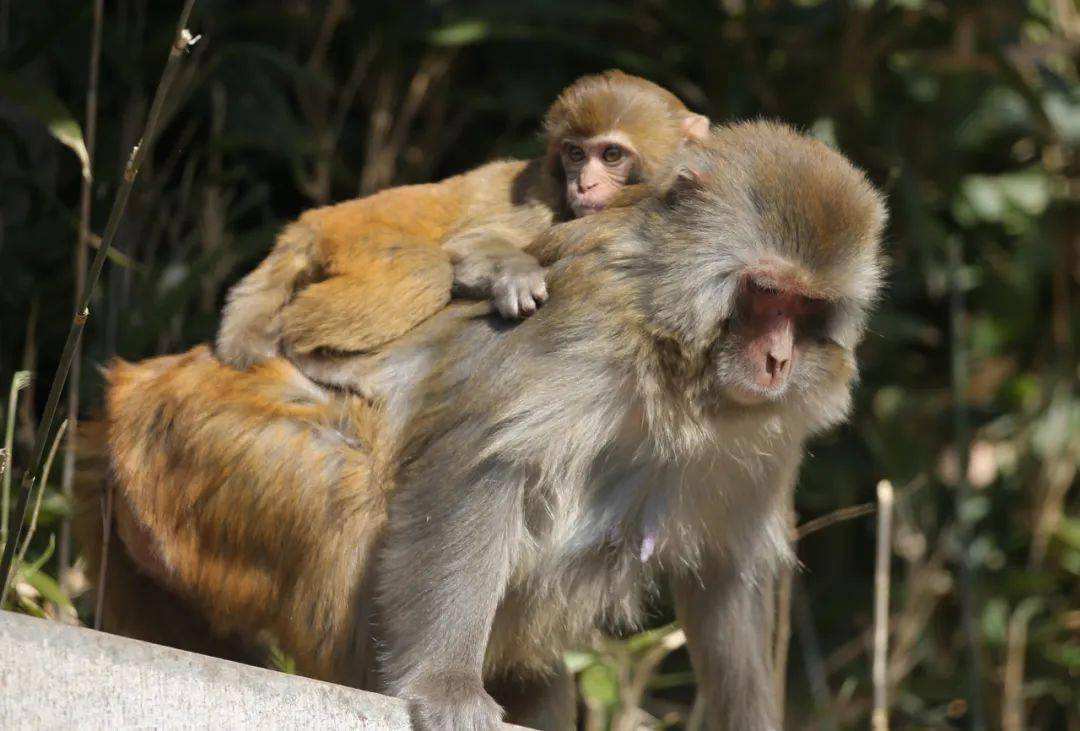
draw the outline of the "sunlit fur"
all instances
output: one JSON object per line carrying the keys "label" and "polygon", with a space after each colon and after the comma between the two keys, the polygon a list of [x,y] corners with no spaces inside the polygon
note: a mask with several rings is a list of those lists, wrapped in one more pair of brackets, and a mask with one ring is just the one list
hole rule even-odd
{"label": "sunlit fur", "polygon": [[697,138],[696,130],[687,135],[687,124],[703,121],[707,132],[708,119],[689,113],[684,104],[672,93],[644,79],[615,70],[611,70],[581,78],[561,93],[545,115],[544,128],[548,146],[547,164],[552,167],[558,164],[557,154],[563,139],[582,140],[612,132],[621,132],[638,155],[641,167],[637,172],[638,180],[654,181],[663,177],[669,170],[671,161],[686,137]]}
{"label": "sunlit fur", "polygon": [[[241,368],[284,354],[299,360],[318,351],[369,352],[402,335],[448,303],[456,273],[464,277],[462,290],[472,295],[511,299],[501,310],[516,317],[518,297],[529,303],[528,293],[493,291],[498,286],[513,289],[517,283],[491,281],[508,266],[502,259],[520,263],[522,247],[553,223],[574,217],[564,200],[565,178],[557,152],[564,129],[588,135],[622,129],[643,157],[636,177],[650,181],[656,171],[667,168],[686,137],[700,135],[700,128],[680,127],[680,121],[705,119],[691,114],[673,94],[644,79],[612,71],[581,78],[565,90],[546,115],[549,144],[544,157],[529,161],[498,161],[436,183],[392,188],[367,197],[307,211],[281,232],[269,256],[229,292],[216,342],[216,353],[226,362]],[[516,268],[539,294],[542,280],[533,262],[534,273],[521,265]],[[452,264],[473,255],[457,273]]]}
{"label": "sunlit fur", "polygon": [[[484,306],[452,306],[426,321],[377,362],[387,398],[378,408],[310,386],[295,370],[267,366],[243,375],[217,363],[207,351],[110,368],[109,428],[121,537],[137,542],[140,566],[200,611],[214,630],[254,640],[270,632],[307,674],[370,687],[373,637],[379,639],[382,686],[413,700],[417,718],[438,729],[483,726],[499,716],[480,677],[547,707],[526,712],[498,693],[513,720],[565,729],[571,712],[552,690],[561,652],[606,628],[638,625],[661,576],[669,577],[710,720],[719,729],[777,728],[769,662],[762,640],[770,616],[764,596],[776,564],[790,559],[782,507],[796,477],[806,438],[845,418],[866,311],[880,287],[883,203],[863,175],[837,153],[782,126],[756,123],[721,128],[665,194],[550,229],[532,248],[539,258],[556,261],[549,275],[550,301],[531,318],[515,326],[486,314]],[[833,302],[826,338],[803,342],[790,387],[780,399],[747,408],[726,395],[739,378],[736,347],[729,336],[742,277],[759,268],[805,282],[808,294]]]}
{"label": "sunlit fur", "polygon": [[[374,472],[383,462],[374,430],[379,421],[370,405],[357,398],[330,394],[278,358],[243,373],[222,365],[204,345],[181,355],[156,358],[134,364],[115,361],[107,371],[107,432],[112,478],[116,485],[114,530],[143,574],[191,603],[220,637],[239,636],[249,647],[260,643],[263,633],[274,637],[295,656],[301,673],[362,685],[365,632],[359,632],[359,647],[348,646],[358,634],[353,628],[365,621],[353,598],[365,576],[363,567],[385,511],[384,480]],[[114,631],[125,632],[143,600],[123,611],[107,593]],[[200,637],[166,634],[165,639],[186,649],[200,649]],[[155,597],[148,586],[138,593]],[[114,563],[108,571],[125,571]]]}
{"label": "sunlit fur", "polygon": [[[424,700],[433,673],[463,672],[474,649],[465,644],[446,649],[464,614],[479,624],[486,609],[495,628],[487,647],[487,666],[537,667],[555,662],[561,648],[585,641],[599,625],[635,624],[657,569],[695,576],[707,567],[736,561],[741,582],[760,587],[775,563],[788,555],[779,498],[791,487],[807,436],[840,422],[848,412],[855,353],[866,309],[878,290],[881,272],[880,236],[885,217],[882,201],[862,175],[836,153],[781,126],[758,123],[720,129],[711,148],[686,161],[686,174],[664,200],[648,200],[626,213],[606,216],[599,246],[556,264],[549,278],[552,300],[536,316],[510,331],[479,320],[439,342],[441,356],[421,388],[409,396],[413,415],[400,438],[399,474],[379,580],[392,640],[386,661],[394,691]],[[836,304],[826,341],[803,341],[790,388],[780,400],[749,408],[732,402],[724,391],[738,379],[738,344],[726,336],[743,273],[766,263],[805,280],[809,291]],[[744,699],[721,692],[722,706],[753,709],[734,728],[761,728],[769,706],[757,690]],[[656,559],[644,564],[639,557],[645,537],[656,537]],[[731,667],[716,682],[731,691]],[[570,227],[596,231],[588,218]],[[497,612],[488,597],[506,595]],[[729,628],[733,632],[759,631],[756,625]]]}

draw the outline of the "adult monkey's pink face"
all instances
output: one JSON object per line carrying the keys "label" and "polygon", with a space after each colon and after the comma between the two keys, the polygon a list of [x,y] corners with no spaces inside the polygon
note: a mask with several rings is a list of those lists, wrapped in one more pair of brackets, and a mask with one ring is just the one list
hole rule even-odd
{"label": "adult monkey's pink face", "polygon": [[565,195],[567,204],[576,218],[603,210],[618,191],[633,180],[638,169],[638,154],[624,134],[612,132],[584,139],[564,139],[560,152],[562,167],[565,173]]}

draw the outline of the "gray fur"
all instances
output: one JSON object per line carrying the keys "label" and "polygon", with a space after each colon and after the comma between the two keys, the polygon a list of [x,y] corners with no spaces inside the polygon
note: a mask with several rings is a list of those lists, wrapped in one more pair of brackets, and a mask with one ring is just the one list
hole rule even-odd
{"label": "gray fur", "polygon": [[[855,346],[880,283],[883,204],[864,176],[839,155],[783,127],[760,123],[717,129],[710,145],[685,163],[688,171],[664,199],[647,199],[608,222],[601,246],[557,263],[549,272],[550,302],[517,327],[453,307],[422,326],[411,341],[379,360],[371,376],[386,387],[400,447],[387,538],[378,569],[380,619],[387,642],[383,664],[388,689],[414,701],[418,720],[432,728],[492,728],[500,714],[483,689],[484,674],[551,672],[565,648],[589,641],[599,629],[636,626],[661,574],[671,578],[711,723],[719,729],[765,729],[778,727],[761,623],[770,619],[764,597],[777,565],[791,558],[781,506],[794,484],[807,437],[842,421],[849,410]],[[833,305],[825,339],[803,342],[786,391],[776,401],[740,406],[725,391],[745,380],[736,308],[743,273],[780,263],[806,275]],[[421,385],[393,390],[394,375],[426,373]]]}

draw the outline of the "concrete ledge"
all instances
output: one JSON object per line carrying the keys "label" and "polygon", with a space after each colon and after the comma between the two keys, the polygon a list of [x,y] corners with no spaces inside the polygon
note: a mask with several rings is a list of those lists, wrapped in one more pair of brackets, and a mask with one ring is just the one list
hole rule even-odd
{"label": "concrete ledge", "polygon": [[0,612],[0,728],[227,728],[346,728],[376,731],[411,728],[404,703],[393,698],[102,633],[7,612]]}

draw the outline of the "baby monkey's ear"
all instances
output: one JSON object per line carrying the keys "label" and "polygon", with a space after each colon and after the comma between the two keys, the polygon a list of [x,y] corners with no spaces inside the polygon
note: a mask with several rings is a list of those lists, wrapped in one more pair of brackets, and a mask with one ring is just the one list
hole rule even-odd
{"label": "baby monkey's ear", "polygon": [[693,113],[686,116],[681,123],[681,129],[686,139],[701,142],[706,142],[710,135],[710,131],[711,123],[709,118],[700,114]]}

